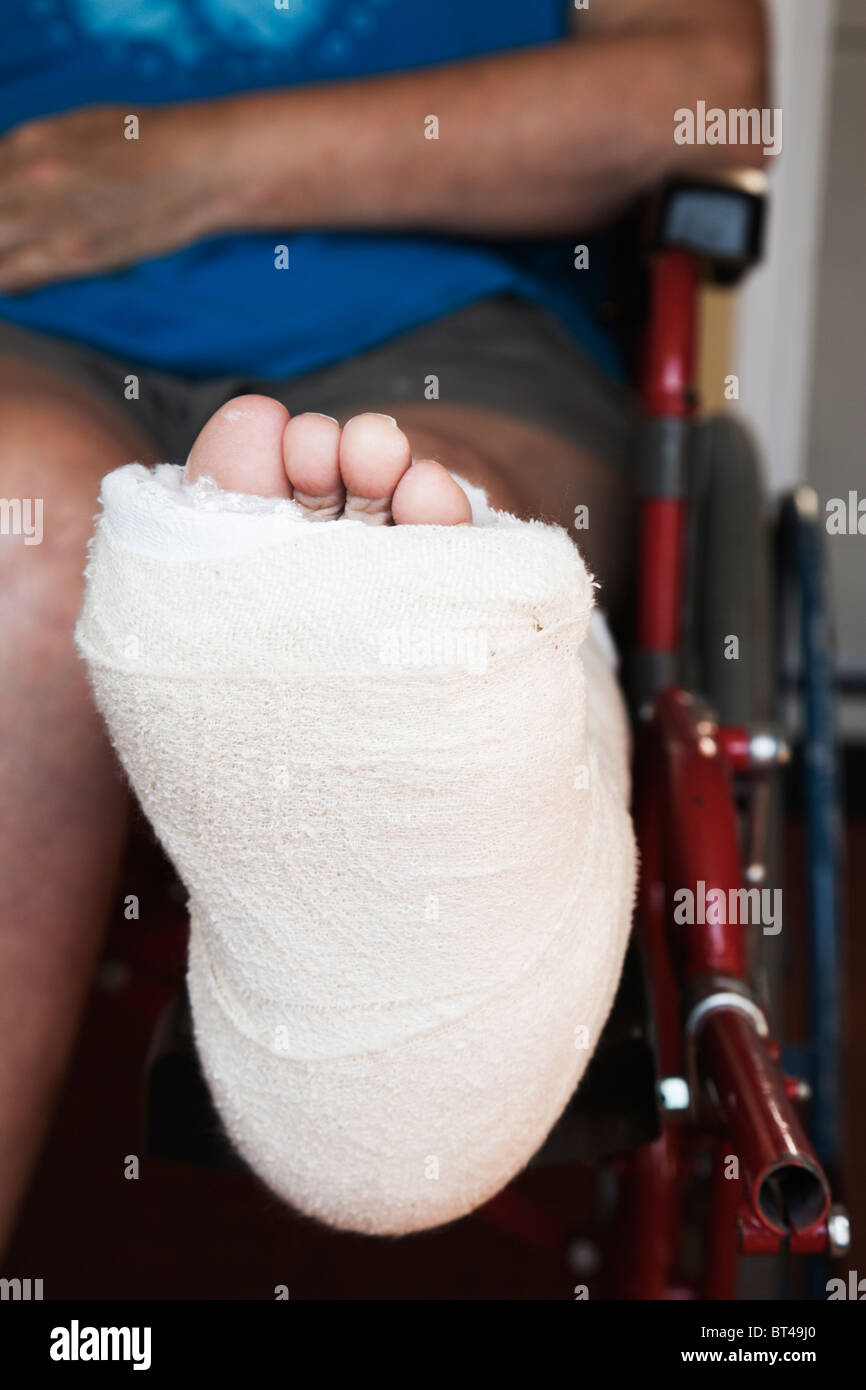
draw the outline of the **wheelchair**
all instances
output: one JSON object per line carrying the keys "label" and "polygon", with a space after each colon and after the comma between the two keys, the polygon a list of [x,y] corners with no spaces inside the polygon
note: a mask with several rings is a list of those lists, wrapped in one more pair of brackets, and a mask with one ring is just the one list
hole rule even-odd
{"label": "wheelchair", "polygon": [[[745,430],[729,417],[698,421],[694,384],[700,283],[734,284],[759,257],[765,210],[760,174],[717,181],[681,181],[664,189],[640,218],[640,282],[631,282],[625,311],[643,330],[630,344],[643,411],[636,599],[621,645],[633,652],[626,671],[634,728],[634,814],[642,867],[633,933],[616,1001],[586,1076],[531,1167],[568,1163],[592,1164],[597,1170],[604,1229],[589,1239],[561,1226],[513,1184],[475,1215],[558,1259],[592,1284],[592,1296],[620,1299],[783,1297],[791,1285],[791,1255],[807,1255],[811,1291],[821,1297],[826,1259],[844,1254],[851,1239],[847,1215],[831,1194],[841,1166],[839,816],[833,730],[830,628],[817,498],[800,488],[770,516],[754,448]],[[224,1167],[244,1167],[223,1136],[195,1055],[188,1006],[182,987],[182,928],[178,927],[156,1002],[176,988],[155,1032],[147,1069],[145,1116],[148,1151],[157,1157]],[[791,1076],[779,1036],[786,936],[761,911],[780,881],[780,827],[792,742],[780,719],[785,702],[801,717],[795,733],[802,752],[811,991],[810,1046],[804,1077]],[[695,889],[698,910],[685,922],[675,908],[685,885]],[[773,1258],[751,1277],[748,1256]],[[634,259],[634,220],[625,241]],[[808,1126],[797,1110],[811,1101]]]}

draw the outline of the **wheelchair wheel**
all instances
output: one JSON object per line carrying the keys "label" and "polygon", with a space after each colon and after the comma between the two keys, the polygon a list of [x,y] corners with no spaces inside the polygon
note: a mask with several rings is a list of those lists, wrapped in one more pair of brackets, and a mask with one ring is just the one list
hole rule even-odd
{"label": "wheelchair wheel", "polygon": [[696,426],[694,444],[697,525],[692,528],[693,546],[688,565],[687,659],[693,666],[689,686],[705,693],[722,724],[751,727],[771,721],[774,714],[773,653],[771,620],[771,556],[769,523],[757,453],[746,429],[732,417],[716,416]]}

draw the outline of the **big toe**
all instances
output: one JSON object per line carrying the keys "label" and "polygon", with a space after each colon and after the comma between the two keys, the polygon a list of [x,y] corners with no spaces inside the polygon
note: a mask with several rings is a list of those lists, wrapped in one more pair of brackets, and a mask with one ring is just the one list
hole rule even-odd
{"label": "big toe", "polygon": [[186,482],[193,483],[204,476],[213,479],[221,489],[267,497],[290,497],[290,489],[283,462],[282,444],[290,414],[282,404],[267,396],[247,395],[234,398],[219,408],[202,428],[191,449],[186,468]]}

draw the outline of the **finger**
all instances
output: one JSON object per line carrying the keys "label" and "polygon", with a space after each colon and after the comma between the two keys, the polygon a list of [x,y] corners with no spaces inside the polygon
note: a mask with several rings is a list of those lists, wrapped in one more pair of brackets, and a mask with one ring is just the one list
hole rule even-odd
{"label": "finger", "polygon": [[38,219],[18,211],[8,215],[4,209],[0,208],[0,254],[16,247],[22,247],[33,242],[38,233],[40,226],[44,228],[46,219]]}
{"label": "finger", "polygon": [[38,118],[26,121],[5,131],[0,137],[0,177],[7,175],[17,169],[22,161],[28,161],[34,153],[50,140],[53,126],[60,127],[66,117]]}
{"label": "finger", "polygon": [[62,262],[51,245],[47,243],[37,244],[31,242],[0,255],[0,292],[13,294],[36,288],[81,272]]}
{"label": "finger", "polygon": [[28,243],[0,254],[0,292],[14,293],[36,288],[42,285],[107,271],[120,263],[89,234],[80,229],[40,240],[31,238]]}

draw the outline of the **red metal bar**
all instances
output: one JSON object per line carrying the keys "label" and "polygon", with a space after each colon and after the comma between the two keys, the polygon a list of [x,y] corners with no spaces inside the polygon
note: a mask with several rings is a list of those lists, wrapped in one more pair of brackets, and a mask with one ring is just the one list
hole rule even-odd
{"label": "red metal bar", "polygon": [[[649,420],[685,421],[695,412],[694,376],[698,310],[698,278],[695,257],[681,250],[667,249],[654,256],[650,273],[650,309],[644,352],[642,403]],[[672,655],[678,650],[682,592],[686,513],[678,478],[672,477],[663,486],[649,459],[648,489],[641,503],[639,519],[639,574],[636,641],[639,651]]]}
{"label": "red metal bar", "polygon": [[[729,921],[730,889],[739,889],[742,884],[738,830],[729,771],[716,740],[699,729],[693,700],[684,692],[670,688],[659,697],[656,710],[657,729],[665,750],[665,786],[668,810],[668,846],[667,885],[670,892],[691,893],[694,921],[675,927],[685,980],[716,973],[744,978],[747,969],[743,924]],[[720,901],[727,905],[724,914],[718,909]]]}
{"label": "red metal bar", "polygon": [[637,643],[640,650],[674,652],[678,649],[683,574],[685,519],[685,504],[680,497],[648,497],[641,501],[639,519],[640,541],[640,591],[638,601]]}
{"label": "red metal bar", "polygon": [[681,1239],[680,1208],[682,1173],[681,1139],[676,1129],[667,1128],[658,1140],[623,1156],[617,1165],[620,1176],[619,1202],[613,1237],[606,1250],[607,1286],[604,1291],[607,1296],[630,1300],[663,1300],[673,1296],[675,1271]]}
{"label": "red metal bar", "polygon": [[694,393],[693,389],[697,330],[698,269],[695,256],[681,249],[664,249],[654,256],[650,272],[650,299],[642,387],[642,401],[645,412],[651,417],[688,417],[694,412]]}
{"label": "red metal bar", "polygon": [[654,725],[646,724],[639,727],[636,747],[634,817],[640,851],[639,894],[636,927],[642,951],[642,960],[654,1009],[654,1039],[658,1067],[663,1075],[680,1075],[684,1070],[679,983],[674,970],[669,945],[665,874],[666,828],[667,821],[664,750]]}
{"label": "red metal bar", "polygon": [[[680,1134],[668,1125],[659,1140],[621,1159],[619,1216],[609,1257],[619,1297],[655,1299],[671,1297],[679,1239],[680,1201],[683,1170]],[[645,735],[639,742],[635,813],[641,852],[639,931],[653,999],[659,1064],[664,1074],[676,1074],[683,1069],[679,990],[669,949],[666,920],[664,835],[666,824],[663,748],[659,738]],[[694,412],[693,382],[697,310],[697,277],[695,261],[686,252],[667,250],[655,255],[651,268],[650,301],[642,377],[642,400],[645,413],[651,420],[684,420]],[[652,459],[640,508],[636,641],[639,652],[673,657],[679,645],[686,515],[684,502],[676,486],[662,486],[658,459]],[[648,693],[658,681],[653,676]]]}
{"label": "red metal bar", "polygon": [[702,1021],[698,1038],[698,1064],[711,1080],[731,1138],[731,1152],[739,1157],[749,1205],[757,1217],[780,1235],[806,1231],[825,1219],[830,1205],[829,1186],[786,1091],[783,1079],[771,1060],[752,1020],[737,1008],[717,1008]]}
{"label": "red metal bar", "polygon": [[731,1141],[721,1137],[713,1146],[707,1223],[703,1264],[702,1296],[712,1301],[725,1301],[733,1297],[736,1286],[738,1253],[737,1215],[740,1202],[741,1184],[728,1176],[728,1156]]}

